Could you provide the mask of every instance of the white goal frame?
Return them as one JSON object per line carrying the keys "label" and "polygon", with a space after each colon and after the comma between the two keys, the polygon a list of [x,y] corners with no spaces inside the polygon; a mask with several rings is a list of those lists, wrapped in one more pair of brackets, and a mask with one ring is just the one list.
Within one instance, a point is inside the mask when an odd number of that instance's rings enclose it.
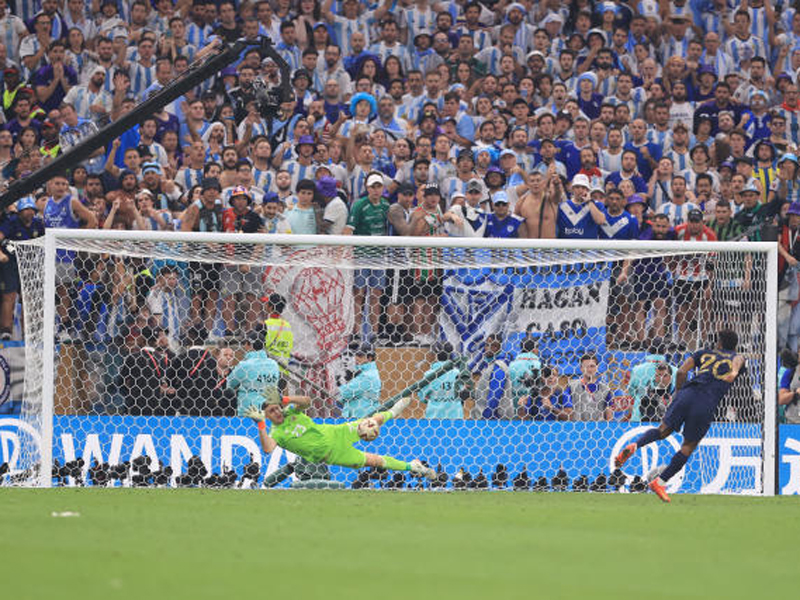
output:
{"label": "white goal frame", "polygon": [[[289,235],[99,230],[47,229],[44,237],[43,368],[41,420],[41,458],[40,487],[52,487],[55,373],[56,275],[56,254],[60,239],[101,242],[172,242],[250,245],[269,243],[284,246],[353,247],[448,248],[459,249],[549,251],[602,251],[608,257],[602,260],[612,260],[614,251],[619,251],[618,259],[651,255],[681,255],[694,252],[704,253],[742,251],[766,255],[766,277],[764,395],[765,407],[762,428],[762,496],[772,496],[776,493],[777,372],[778,244],[774,242],[613,241],[593,240],[457,238],[453,237],[381,237]],[[340,264],[338,268],[357,268],[352,264]]]}

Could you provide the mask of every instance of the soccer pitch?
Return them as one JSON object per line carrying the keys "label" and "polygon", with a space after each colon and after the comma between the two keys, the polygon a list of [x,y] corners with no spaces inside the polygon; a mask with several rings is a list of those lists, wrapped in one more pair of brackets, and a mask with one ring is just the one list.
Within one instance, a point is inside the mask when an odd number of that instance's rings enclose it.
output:
{"label": "soccer pitch", "polygon": [[[406,598],[779,598],[798,592],[796,559],[800,533],[797,498],[768,498],[677,496],[666,506],[650,495],[484,492],[425,493],[361,491],[252,491],[88,489],[23,490],[6,488],[0,491],[0,571],[4,598],[116,599],[205,598]],[[73,518],[51,516],[66,511],[81,513]]]}

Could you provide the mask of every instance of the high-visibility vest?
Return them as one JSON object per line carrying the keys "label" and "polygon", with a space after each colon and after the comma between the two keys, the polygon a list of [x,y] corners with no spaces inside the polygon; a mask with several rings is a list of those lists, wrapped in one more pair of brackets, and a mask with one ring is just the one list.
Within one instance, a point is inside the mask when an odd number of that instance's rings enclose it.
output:
{"label": "high-visibility vest", "polygon": [[287,364],[293,349],[294,337],[290,323],[279,316],[272,316],[265,320],[265,351],[270,355],[276,357]]}
{"label": "high-visibility vest", "polygon": [[6,89],[3,93],[3,109],[7,111],[10,109],[15,99],[17,93],[23,86],[23,84],[19,84],[15,89],[11,90]]}
{"label": "high-visibility vest", "polygon": [[51,147],[41,146],[40,149],[40,154],[44,157],[54,158],[59,155],[60,149],[60,144],[55,144],[57,145]]}

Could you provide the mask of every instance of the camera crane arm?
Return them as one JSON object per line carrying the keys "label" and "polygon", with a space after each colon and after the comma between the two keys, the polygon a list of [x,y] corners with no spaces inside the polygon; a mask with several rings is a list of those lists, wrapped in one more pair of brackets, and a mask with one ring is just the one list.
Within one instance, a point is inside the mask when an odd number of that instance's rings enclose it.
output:
{"label": "camera crane arm", "polygon": [[241,39],[229,45],[223,45],[220,50],[206,59],[197,67],[191,68],[115,121],[111,122],[96,133],[83,139],[77,144],[28,176],[10,184],[0,196],[0,210],[4,210],[21,198],[32,193],[54,176],[65,172],[90,157],[93,152],[109,143],[139,123],[146,116],[152,114],[206,80],[237,60],[243,51],[254,47],[259,49],[262,58],[271,57],[279,67],[281,74],[281,83],[277,91],[276,98],[280,103],[292,100],[291,79],[290,67],[274,48],[270,39],[262,36],[256,41]]}

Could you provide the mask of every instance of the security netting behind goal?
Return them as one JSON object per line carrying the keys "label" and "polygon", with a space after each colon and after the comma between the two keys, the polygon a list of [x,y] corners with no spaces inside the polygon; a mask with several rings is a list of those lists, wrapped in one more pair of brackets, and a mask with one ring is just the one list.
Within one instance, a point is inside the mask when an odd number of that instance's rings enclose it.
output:
{"label": "security netting behind goal", "polygon": [[[10,443],[16,444],[2,482],[21,485],[186,486],[270,487],[274,486],[639,491],[680,445],[679,433],[638,453],[621,471],[613,469],[613,457],[642,431],[660,420],[671,401],[677,367],[694,351],[715,345],[715,332],[723,326],[736,330],[748,367],[722,402],[710,431],[686,469],[670,481],[670,492],[768,494],[770,444],[765,444],[765,406],[776,401],[764,358],[775,325],[767,317],[767,244],[627,244],[594,242],[569,249],[550,240],[503,248],[502,241],[470,240],[471,248],[445,238],[323,238],[232,235],[95,233],[49,232],[56,249],[47,254],[45,241],[16,246],[22,279],[27,370],[23,410]],[[439,471],[437,480],[425,483],[406,474],[311,464],[279,448],[267,456],[258,447],[256,426],[242,414],[271,386],[283,393],[311,396],[310,416],[331,423],[357,420],[409,394],[415,399],[402,416],[384,425],[377,440],[355,447],[404,460],[420,458]],[[52,296],[44,294],[50,272]]]}

